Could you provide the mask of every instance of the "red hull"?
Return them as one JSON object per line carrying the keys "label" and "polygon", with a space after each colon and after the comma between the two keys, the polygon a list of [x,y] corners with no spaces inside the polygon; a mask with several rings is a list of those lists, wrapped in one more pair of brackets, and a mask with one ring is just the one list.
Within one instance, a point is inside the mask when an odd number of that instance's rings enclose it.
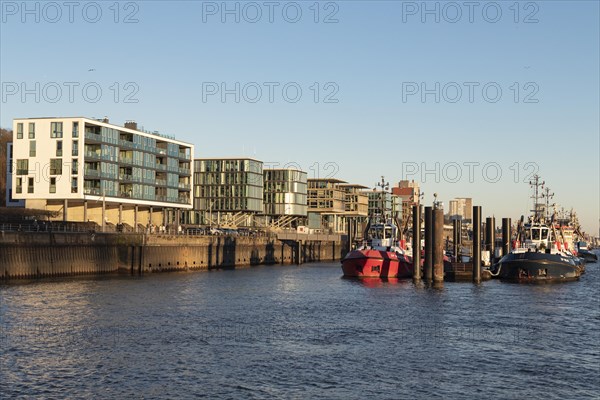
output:
{"label": "red hull", "polygon": [[404,278],[412,276],[412,264],[406,260],[403,256],[399,256],[394,252],[382,251],[369,249],[367,250],[355,250],[347,254],[342,261],[342,268],[344,275],[348,277],[371,278]]}

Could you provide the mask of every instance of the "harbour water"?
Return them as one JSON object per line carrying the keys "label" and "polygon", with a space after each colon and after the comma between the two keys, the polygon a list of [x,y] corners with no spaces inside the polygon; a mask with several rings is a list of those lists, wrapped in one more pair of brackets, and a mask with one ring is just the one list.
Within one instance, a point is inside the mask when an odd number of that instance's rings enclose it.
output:
{"label": "harbour water", "polygon": [[600,304],[600,264],[588,264],[587,273],[577,282],[547,285],[524,285],[487,281],[477,286],[470,283],[447,283],[439,290],[407,281],[393,282],[344,280],[338,263],[295,266],[262,266],[237,270],[147,275],[141,278],[89,278],[23,283],[0,286],[0,397],[89,398],[282,398],[404,398],[408,399],[495,398],[583,399],[600,397]]}

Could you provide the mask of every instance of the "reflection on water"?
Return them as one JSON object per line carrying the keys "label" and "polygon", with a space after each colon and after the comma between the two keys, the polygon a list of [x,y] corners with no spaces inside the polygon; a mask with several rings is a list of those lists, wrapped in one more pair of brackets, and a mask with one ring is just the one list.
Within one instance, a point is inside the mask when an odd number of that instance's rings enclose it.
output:
{"label": "reflection on water", "polygon": [[154,397],[187,398],[277,397],[282,398],[548,398],[594,398],[598,395],[599,335],[598,282],[600,265],[591,263],[581,281],[562,285],[516,285],[490,281],[477,285],[469,283],[447,283],[438,290],[406,280],[342,279],[339,264],[314,264],[301,266],[258,267],[234,271],[157,274],[140,278],[82,279],[0,286],[0,398],[39,397],[150,398]]}

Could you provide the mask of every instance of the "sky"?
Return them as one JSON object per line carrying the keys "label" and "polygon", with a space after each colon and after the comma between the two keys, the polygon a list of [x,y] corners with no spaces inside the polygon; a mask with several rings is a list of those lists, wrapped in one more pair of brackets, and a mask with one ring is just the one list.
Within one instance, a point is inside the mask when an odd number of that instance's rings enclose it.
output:
{"label": "sky", "polygon": [[600,200],[599,1],[499,1],[495,2],[399,1],[170,1],[26,2],[1,0],[0,5],[0,127],[11,128],[13,118],[43,116],[107,117],[116,125],[132,119],[149,131],[157,130],[195,144],[195,157],[252,157],[265,161],[265,167],[300,167],[312,177],[333,177],[371,187],[383,177],[393,185],[402,179],[420,180],[426,204],[432,202],[434,192],[445,204],[454,197],[472,197],[485,216],[518,218],[532,208],[529,180],[537,172],[555,195],[551,202],[576,211],[586,232],[599,234]]}

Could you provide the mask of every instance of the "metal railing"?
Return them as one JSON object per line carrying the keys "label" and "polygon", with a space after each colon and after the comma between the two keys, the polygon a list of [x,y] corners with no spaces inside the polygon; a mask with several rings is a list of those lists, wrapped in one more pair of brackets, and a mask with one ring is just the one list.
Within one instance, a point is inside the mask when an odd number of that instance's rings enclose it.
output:
{"label": "metal railing", "polygon": [[99,171],[101,170],[94,169],[90,169],[86,168],[85,170],[84,168],[84,175],[87,176],[100,177],[101,172]]}

